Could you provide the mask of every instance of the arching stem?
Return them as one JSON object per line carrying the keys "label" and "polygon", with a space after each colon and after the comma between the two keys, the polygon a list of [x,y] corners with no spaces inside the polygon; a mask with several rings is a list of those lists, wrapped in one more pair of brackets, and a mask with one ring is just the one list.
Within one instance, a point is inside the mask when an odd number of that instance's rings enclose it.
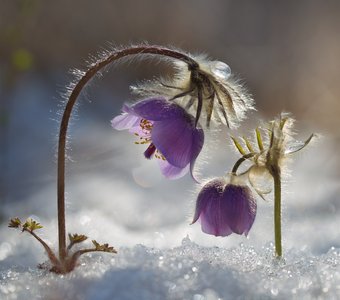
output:
{"label": "arching stem", "polygon": [[63,114],[60,126],[58,148],[58,159],[57,190],[58,223],[59,251],[59,257],[62,263],[64,262],[67,254],[66,243],[65,209],[65,162],[67,129],[72,111],[75,103],[82,90],[86,85],[97,73],[99,71],[113,62],[127,56],[147,54],[162,56],[165,56],[180,60],[188,64],[189,71],[199,67],[195,61],[185,54],[174,50],[158,46],[151,46],[143,45],[141,46],[136,46],[117,50],[111,53],[106,57],[100,60],[89,68],[74,87],[70,95]]}
{"label": "arching stem", "polygon": [[237,174],[236,173],[241,164],[248,159],[253,157],[254,155],[255,157],[255,153],[249,153],[244,155],[239,159],[238,159],[233,168],[231,173],[233,174]]}

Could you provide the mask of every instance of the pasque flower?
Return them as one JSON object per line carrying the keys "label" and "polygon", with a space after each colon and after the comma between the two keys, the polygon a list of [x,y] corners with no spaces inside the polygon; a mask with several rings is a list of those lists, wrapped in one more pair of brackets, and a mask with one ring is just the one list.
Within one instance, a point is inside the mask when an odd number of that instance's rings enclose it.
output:
{"label": "pasque flower", "polygon": [[230,182],[223,178],[214,179],[209,182],[203,187],[198,196],[196,204],[196,209],[192,224],[199,220],[200,220],[202,231],[208,234],[219,236],[227,236],[232,233],[243,234],[247,235],[251,228],[255,219],[257,207],[256,201],[249,187],[244,184],[235,182],[236,178],[233,174]]}
{"label": "pasque flower", "polygon": [[131,106],[124,105],[122,109],[123,113],[112,120],[112,127],[118,130],[128,129],[132,133],[138,137],[136,144],[146,144],[148,146],[143,155],[149,159],[154,156],[158,159],[162,174],[168,178],[175,179],[184,176],[190,170],[192,174],[195,161],[199,154],[203,146],[204,140],[204,134],[202,129],[195,125],[195,121],[194,117],[187,113],[183,108],[176,104],[168,101],[162,97],[156,97],[142,100]]}
{"label": "pasque flower", "polygon": [[[159,79],[150,84],[142,85],[135,89],[137,93],[147,95],[152,98],[141,101],[131,106],[124,105],[122,115],[118,116],[112,120],[112,126],[119,130],[127,129],[132,133],[139,137],[137,144],[148,144],[144,154],[146,158],[155,157],[159,159],[162,173],[169,178],[177,178],[184,175],[190,168],[192,174],[194,163],[202,148],[204,140],[204,135],[199,123],[202,112],[206,114],[207,128],[212,118],[225,123],[231,127],[237,125],[244,118],[247,111],[253,108],[253,100],[245,91],[240,84],[232,80],[229,66],[219,61],[212,61],[203,57],[195,57],[180,50],[154,45],[141,44],[132,46],[115,48],[102,52],[98,58],[91,58],[86,70],[74,70],[75,79],[66,87],[66,92],[63,96],[66,101],[65,106],[61,119],[58,143],[57,194],[58,236],[58,255],[34,232],[42,227],[39,223],[31,219],[22,222],[18,217],[10,220],[9,227],[19,229],[30,234],[41,243],[47,253],[51,266],[50,271],[59,274],[65,274],[70,272],[76,267],[79,256],[91,252],[98,252],[116,253],[115,249],[107,244],[100,244],[93,239],[93,248],[78,249],[72,253],[71,248],[87,239],[86,235],[78,234],[69,234],[69,245],[66,240],[65,199],[65,174],[67,157],[66,148],[69,123],[76,103],[83,90],[94,77],[101,74],[119,61],[127,62],[137,58],[149,58],[154,57],[174,64],[177,71],[171,80],[165,82]],[[194,109],[194,117],[189,113]],[[242,226],[237,231],[245,231]]]}

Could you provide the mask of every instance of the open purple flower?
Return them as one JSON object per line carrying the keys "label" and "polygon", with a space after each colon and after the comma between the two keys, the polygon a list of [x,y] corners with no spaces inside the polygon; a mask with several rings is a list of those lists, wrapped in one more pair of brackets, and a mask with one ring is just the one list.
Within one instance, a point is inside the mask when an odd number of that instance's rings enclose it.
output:
{"label": "open purple flower", "polygon": [[232,233],[243,234],[247,235],[251,228],[255,219],[257,206],[256,201],[249,187],[245,185],[241,185],[229,183],[227,184],[224,179],[214,179],[206,184],[200,192],[197,199],[195,215],[192,224],[196,222],[199,218],[201,225],[202,231],[208,234],[219,236],[227,236]]}
{"label": "open purple flower", "polygon": [[122,109],[123,113],[115,118],[111,121],[112,127],[118,130],[123,130],[127,129],[140,139],[136,144],[147,144],[148,147],[144,153],[145,157],[149,159],[154,156],[159,159],[159,163],[162,174],[168,178],[175,179],[184,176],[190,170],[192,174],[195,161],[203,147],[204,139],[203,129],[195,127],[195,118],[186,112],[183,108],[176,104],[168,101],[162,97],[144,99],[131,106],[124,105]]}

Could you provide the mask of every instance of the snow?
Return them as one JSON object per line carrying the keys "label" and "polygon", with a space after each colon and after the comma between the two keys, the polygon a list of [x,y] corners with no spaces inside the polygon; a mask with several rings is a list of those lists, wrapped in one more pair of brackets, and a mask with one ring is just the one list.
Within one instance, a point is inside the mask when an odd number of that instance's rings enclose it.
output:
{"label": "snow", "polygon": [[[68,215],[67,223],[69,232],[83,233],[100,242],[108,242],[118,249],[118,254],[100,254],[84,255],[80,260],[80,265],[73,273],[61,276],[37,269],[36,265],[45,261],[46,257],[41,247],[27,235],[2,226],[0,250],[1,272],[0,299],[191,299],[195,300],[210,299],[334,299],[340,298],[340,253],[338,224],[339,205],[335,197],[339,185],[329,174],[329,170],[321,167],[325,162],[320,158],[310,167],[309,162],[318,150],[317,146],[308,153],[300,157],[294,167],[295,177],[286,181],[285,188],[291,190],[284,194],[284,219],[283,230],[284,260],[279,261],[273,257],[272,201],[265,202],[259,199],[258,215],[248,238],[235,235],[225,238],[217,238],[201,233],[199,224],[189,225],[193,211],[195,192],[190,178],[170,182],[159,177],[157,165],[149,161],[124,160],[126,166],[119,160],[111,163],[123,173],[118,177],[115,173],[110,175],[104,164],[98,168],[101,172],[88,172],[88,169],[74,170],[68,184]],[[19,203],[6,206],[9,214],[23,216],[28,208],[45,227],[38,232],[52,246],[56,246],[56,233],[55,205],[46,206],[46,199],[53,198],[53,182],[30,197],[24,207]],[[135,163],[138,169],[157,174],[144,179],[149,187],[145,187],[134,180],[134,168],[130,163]],[[308,171],[309,189],[303,182],[307,179],[299,169]],[[217,170],[220,163],[218,158],[211,168]],[[126,151],[125,156],[139,157]],[[314,168],[320,171],[311,172]]]}
{"label": "snow", "polygon": [[118,299],[122,300],[129,299],[194,299],[268,299],[272,298],[281,299],[337,299],[340,294],[340,249],[331,248],[325,255],[316,256],[299,250],[290,250],[285,254],[285,259],[279,261],[273,257],[273,244],[268,244],[258,249],[253,247],[242,244],[228,249],[217,247],[203,247],[191,241],[189,237],[185,237],[180,246],[170,249],[159,249],[138,245],[126,248],[121,248],[118,255],[94,255],[84,258],[80,266],[73,273],[62,276],[48,273],[35,269],[19,268],[3,271],[1,275],[2,279],[0,287],[2,299]]}
{"label": "snow", "polygon": [[[43,126],[34,122],[36,110],[32,108],[32,115],[25,110],[25,117],[13,115],[13,120],[23,120],[27,132],[36,132],[35,142],[23,135],[9,144],[9,160],[13,166],[8,175],[9,199],[1,206],[2,222],[0,229],[0,299],[102,299],[184,299],[201,300],[232,299],[340,299],[340,239],[339,222],[340,208],[336,150],[331,138],[324,137],[322,142],[309,147],[295,157],[290,177],[286,178],[283,189],[283,241],[284,259],[279,261],[273,257],[273,206],[271,194],[266,202],[259,199],[257,217],[248,237],[234,235],[224,238],[218,238],[201,233],[199,224],[189,225],[194,211],[195,198],[199,189],[189,176],[175,181],[162,179],[156,162],[143,159],[141,146],[133,145],[133,137],[125,132],[113,132],[108,122],[91,122],[84,112],[71,132],[72,160],[67,167],[67,232],[85,234],[101,243],[107,242],[118,250],[118,254],[97,253],[81,256],[80,264],[72,273],[61,276],[38,269],[37,265],[45,261],[46,256],[42,248],[31,236],[6,227],[7,219],[17,216],[21,218],[33,217],[45,226],[36,232],[53,248],[57,248],[57,236],[55,172],[51,150],[56,141],[50,137],[56,126]],[[206,147],[197,167],[201,170],[201,178],[220,176],[230,169],[237,156],[227,146],[227,132],[215,132],[215,138],[206,140]],[[48,110],[42,98],[40,105],[44,111]],[[299,134],[303,140],[310,132],[307,128],[306,134]],[[28,100],[31,94],[23,89]],[[22,102],[22,95],[18,95],[18,103]]]}

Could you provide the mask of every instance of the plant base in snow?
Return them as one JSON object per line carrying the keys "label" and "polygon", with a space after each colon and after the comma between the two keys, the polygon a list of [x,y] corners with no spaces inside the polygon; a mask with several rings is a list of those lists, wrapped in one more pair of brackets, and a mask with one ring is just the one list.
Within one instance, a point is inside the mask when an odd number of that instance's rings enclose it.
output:
{"label": "plant base in snow", "polygon": [[32,219],[27,219],[24,223],[18,218],[14,218],[10,220],[8,227],[20,229],[23,232],[27,232],[33,236],[37,241],[39,241],[44,248],[48,256],[50,264],[48,263],[39,264],[39,268],[43,269],[47,269],[51,272],[59,274],[65,274],[71,272],[77,265],[78,260],[80,256],[86,253],[93,252],[97,252],[118,253],[115,249],[107,244],[100,244],[96,241],[92,240],[94,247],[92,248],[86,248],[71,252],[72,247],[76,244],[78,244],[88,239],[88,237],[84,235],[74,234],[69,234],[69,239],[70,241],[67,250],[66,257],[63,259],[58,258],[48,245],[35,233],[35,230],[42,228],[43,226],[39,223]]}

